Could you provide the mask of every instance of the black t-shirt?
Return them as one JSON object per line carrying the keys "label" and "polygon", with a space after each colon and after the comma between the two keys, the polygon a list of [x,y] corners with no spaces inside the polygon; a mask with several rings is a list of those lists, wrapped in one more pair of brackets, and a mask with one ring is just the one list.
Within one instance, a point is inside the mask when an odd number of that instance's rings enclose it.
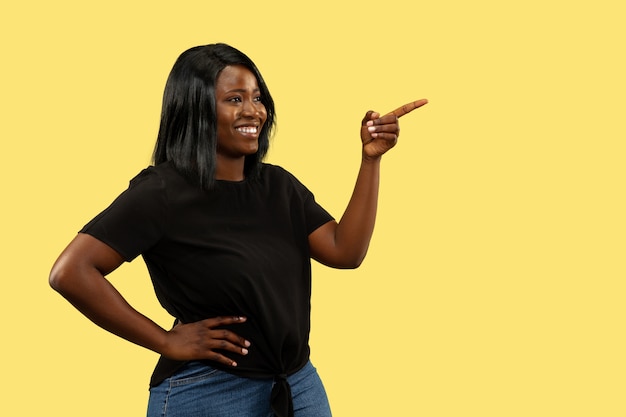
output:
{"label": "black t-shirt", "polygon": [[[280,167],[263,163],[260,178],[238,182],[218,181],[213,191],[207,192],[190,183],[168,162],[146,169],[131,180],[129,188],[81,230],[107,244],[129,261],[141,254],[147,265],[159,302],[174,318],[187,323],[218,316],[239,315],[248,317],[246,323],[230,326],[233,331],[251,341],[249,355],[242,356],[227,354],[238,362],[236,369],[209,362],[214,366],[242,376],[260,378],[292,374],[307,363],[309,355],[311,272],[308,234],[332,219],[331,215],[315,202],[314,195],[292,175]],[[174,371],[181,363],[161,357],[150,384],[155,386]]]}

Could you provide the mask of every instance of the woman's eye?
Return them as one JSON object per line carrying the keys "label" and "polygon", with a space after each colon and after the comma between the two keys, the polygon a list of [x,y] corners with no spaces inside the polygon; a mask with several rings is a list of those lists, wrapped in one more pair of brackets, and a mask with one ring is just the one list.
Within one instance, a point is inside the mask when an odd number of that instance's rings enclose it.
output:
{"label": "woman's eye", "polygon": [[254,100],[254,101],[258,102],[262,102],[262,100],[261,96],[257,96],[259,97],[255,97]]}
{"label": "woman's eye", "polygon": [[234,102],[241,102],[241,98],[239,97],[233,97],[231,98],[227,101]]}

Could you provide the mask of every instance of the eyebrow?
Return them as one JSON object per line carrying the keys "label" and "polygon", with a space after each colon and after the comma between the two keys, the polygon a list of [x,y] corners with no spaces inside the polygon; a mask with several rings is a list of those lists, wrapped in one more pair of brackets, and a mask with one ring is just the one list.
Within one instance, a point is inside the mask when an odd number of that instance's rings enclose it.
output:
{"label": "eyebrow", "polygon": [[[226,93],[236,93],[234,92],[241,93],[245,93],[249,91],[250,90],[244,89],[233,89],[225,92]],[[256,88],[252,90],[253,93],[258,92],[260,92],[260,88]]]}

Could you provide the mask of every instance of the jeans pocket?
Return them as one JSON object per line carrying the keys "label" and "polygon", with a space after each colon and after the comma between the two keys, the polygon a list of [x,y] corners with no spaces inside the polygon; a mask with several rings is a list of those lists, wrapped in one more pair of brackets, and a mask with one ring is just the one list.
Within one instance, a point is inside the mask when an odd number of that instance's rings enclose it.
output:
{"label": "jeans pocket", "polygon": [[200,362],[190,362],[170,378],[170,386],[175,387],[182,386],[203,381],[214,376],[220,372],[222,372],[215,368]]}

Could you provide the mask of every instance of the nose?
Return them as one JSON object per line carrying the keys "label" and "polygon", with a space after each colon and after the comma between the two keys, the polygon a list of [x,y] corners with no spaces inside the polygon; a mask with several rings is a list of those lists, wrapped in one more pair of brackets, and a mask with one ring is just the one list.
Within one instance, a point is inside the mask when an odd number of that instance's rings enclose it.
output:
{"label": "nose", "polygon": [[242,110],[241,112],[243,116],[253,116],[257,114],[258,110],[255,102],[251,99],[247,99],[242,101]]}

